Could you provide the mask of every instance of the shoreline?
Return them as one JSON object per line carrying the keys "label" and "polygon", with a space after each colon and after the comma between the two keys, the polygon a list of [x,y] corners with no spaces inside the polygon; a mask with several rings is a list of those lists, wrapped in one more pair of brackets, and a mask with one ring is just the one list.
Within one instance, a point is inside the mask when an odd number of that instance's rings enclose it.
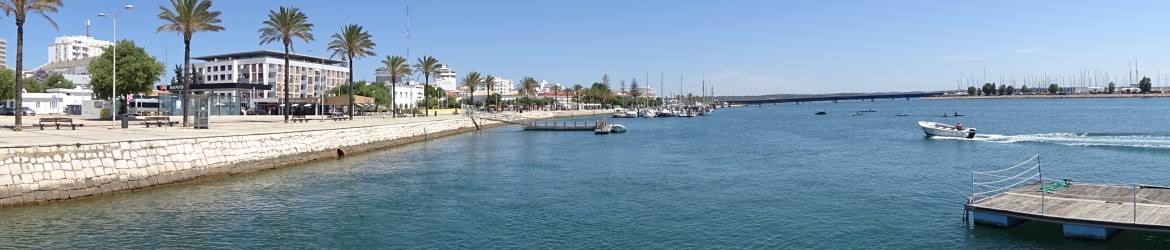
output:
{"label": "shoreline", "polygon": [[[120,129],[87,127],[77,130],[27,130],[23,132],[0,132],[14,135],[35,137],[31,144],[14,144],[29,138],[0,141],[0,207],[51,202],[137,190],[212,177],[272,169],[415,143],[478,130],[469,117],[458,115],[427,117],[392,118],[369,117],[364,121],[314,121],[306,123],[283,123],[283,117],[212,117],[211,129],[198,130],[189,128],[148,128]],[[583,110],[579,111],[540,111],[513,114],[539,120],[608,115],[609,110]],[[476,119],[481,129],[496,128],[512,124]],[[113,127],[112,121],[85,121],[103,122]]]}
{"label": "shoreline", "polygon": [[1147,94],[1084,94],[1062,95],[1012,95],[990,96],[947,96],[923,97],[924,100],[940,100],[963,99],[1051,99],[1074,98],[1149,98],[1170,97],[1170,93],[1149,93]]}

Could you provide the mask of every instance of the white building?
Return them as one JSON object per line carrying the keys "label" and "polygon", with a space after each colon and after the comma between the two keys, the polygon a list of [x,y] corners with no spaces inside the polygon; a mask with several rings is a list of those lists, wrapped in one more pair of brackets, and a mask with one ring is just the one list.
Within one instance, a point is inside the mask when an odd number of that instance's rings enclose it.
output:
{"label": "white building", "polygon": [[498,93],[502,95],[514,94],[513,92],[516,90],[513,79],[496,78],[494,82],[489,86],[491,93]]}
{"label": "white building", "polygon": [[[420,101],[424,100],[424,86],[420,83],[413,84],[409,83],[399,83],[390,90],[394,92],[392,100],[393,100],[395,106],[400,110],[413,108],[417,107]],[[390,83],[386,83],[388,87]]]}
{"label": "white building", "polygon": [[[37,115],[56,114],[63,114],[67,105],[81,105],[83,100],[90,100],[92,95],[92,91],[85,89],[50,89],[45,93],[22,93],[22,106],[30,108],[35,111]],[[14,100],[9,100],[4,105],[8,107],[15,107]]]}
{"label": "white building", "polygon": [[55,38],[54,43],[48,46],[48,63],[61,62],[99,56],[103,53],[105,48],[114,45],[110,41],[98,40],[88,36],[64,36]]}
{"label": "white building", "polygon": [[7,43],[6,39],[0,39],[0,65],[7,67]]}
{"label": "white building", "polygon": [[433,85],[445,89],[443,90],[453,91],[456,89],[458,81],[456,71],[450,68],[446,64],[442,64],[437,70],[438,74],[434,76]]}
{"label": "white building", "polygon": [[[271,85],[273,89],[242,94],[251,105],[260,102],[279,103],[284,97],[284,53],[266,50],[261,50],[195,57],[193,59],[205,61],[201,63],[194,63],[192,67],[203,76],[203,82],[208,84],[219,83],[247,83]],[[349,76],[349,71],[347,67],[340,66],[342,61],[308,55],[290,54],[289,65],[291,98],[321,98],[328,90],[345,84]],[[235,92],[215,92],[220,95],[230,96]]]}

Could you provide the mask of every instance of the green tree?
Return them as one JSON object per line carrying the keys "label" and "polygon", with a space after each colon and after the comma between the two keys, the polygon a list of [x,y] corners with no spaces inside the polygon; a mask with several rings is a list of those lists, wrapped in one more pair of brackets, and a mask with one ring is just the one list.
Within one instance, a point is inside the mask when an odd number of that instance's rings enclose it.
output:
{"label": "green tree", "polygon": [[624,96],[624,95],[628,95],[628,93],[626,90],[626,83],[624,79],[620,80],[620,94]]}
{"label": "green tree", "polygon": [[995,95],[994,94],[996,90],[995,87],[996,87],[994,83],[985,83],[982,88],[982,94],[985,96]]}
{"label": "green tree", "polygon": [[[13,16],[17,30],[16,33],[17,39],[15,68],[14,93],[15,110],[22,110],[22,94],[15,90],[24,89],[23,82],[23,75],[18,73],[23,71],[23,51],[24,25],[26,21],[27,14],[34,13],[44,17],[55,30],[58,30],[56,23],[44,13],[56,13],[63,4],[60,0],[5,0],[0,2],[0,7],[4,12],[6,16]],[[14,119],[14,131],[22,131],[22,112],[16,112]]]}
{"label": "green tree", "polygon": [[74,83],[66,78],[62,74],[58,72],[54,72],[49,75],[45,80],[43,84],[48,88],[55,88],[70,89],[74,88]]}
{"label": "green tree", "polygon": [[39,82],[34,78],[25,78],[21,80],[25,90],[29,93],[44,93],[46,90],[45,86]]}
{"label": "green tree", "polygon": [[610,83],[610,79],[607,74],[603,74],[602,81],[600,82],[608,86]]}
{"label": "green tree", "polygon": [[1059,85],[1055,84],[1050,84],[1050,85],[1048,88],[1048,92],[1051,94],[1057,94],[1060,92],[1060,88]]}
{"label": "green tree", "polygon": [[[431,56],[425,56],[420,58],[417,58],[415,66],[416,72],[423,73],[425,78],[424,85],[424,100],[429,100],[431,96],[426,94],[426,90],[429,85],[429,79],[432,74],[436,74],[440,66],[439,61]],[[429,104],[424,109],[424,116],[429,115]]]}
{"label": "green tree", "polygon": [[1000,84],[998,88],[997,93],[999,95],[1006,95],[1007,90],[1007,86],[1004,84]]}
{"label": "green tree", "polygon": [[1014,86],[1007,86],[1006,89],[1006,95],[1014,95],[1015,91],[1015,90]]}
{"label": "green tree", "polygon": [[1030,89],[1027,85],[1022,85],[1020,92],[1023,94],[1028,94],[1032,92],[1034,90]]}
{"label": "green tree", "polygon": [[1107,93],[1110,94],[1114,94],[1116,90],[1116,86],[1114,82],[1110,82],[1108,85],[1107,89]]}
{"label": "green tree", "polygon": [[0,65],[0,100],[10,100],[16,97],[15,84],[16,75],[13,70],[6,67],[7,66]]}
{"label": "green tree", "polygon": [[348,82],[350,87],[349,100],[349,115],[351,120],[353,119],[354,103],[353,90],[353,66],[355,57],[375,56],[377,54],[372,50],[376,45],[373,41],[371,35],[366,31],[364,31],[362,26],[355,24],[351,24],[344,27],[340,33],[336,33],[332,35],[333,40],[329,44],[329,50],[334,51],[334,56],[341,56],[346,59],[350,74],[349,73]]}
{"label": "green tree", "polygon": [[294,38],[300,39],[305,42],[310,42],[314,40],[313,36],[311,33],[313,24],[308,23],[307,16],[296,7],[287,7],[280,6],[279,11],[271,9],[268,15],[268,19],[262,22],[264,26],[259,29],[260,35],[260,45],[268,44],[279,40],[284,49],[284,85],[283,89],[284,95],[283,101],[284,105],[284,122],[288,124],[291,111],[291,105],[290,101],[291,97],[290,85],[291,81],[289,59],[289,54]]}
{"label": "green tree", "polygon": [[[492,93],[491,92],[494,87],[496,79],[495,77],[489,74],[485,77],[484,77],[483,81],[486,86],[484,87],[486,88],[488,97],[490,97]],[[488,102],[490,98],[485,98],[484,102],[485,106],[490,105]]]}
{"label": "green tree", "polygon": [[119,98],[129,94],[150,94],[155,82],[159,81],[165,70],[165,66],[154,57],[147,54],[143,48],[128,40],[121,40],[116,45],[118,70],[117,75],[116,98],[111,98],[113,77],[112,73],[114,50],[108,49],[99,56],[91,61],[88,67],[91,78],[91,88],[96,99],[105,99],[118,100],[120,104],[125,105],[125,98]]}
{"label": "green tree", "polygon": [[578,103],[578,109],[581,109],[581,92],[584,87],[580,84],[576,84],[571,88],[573,89],[574,97],[574,101]]}
{"label": "green tree", "polygon": [[636,79],[636,78],[631,81],[631,84],[629,94],[632,97],[636,98],[640,96],[639,85]]}
{"label": "green tree", "polygon": [[470,98],[465,102],[469,105],[474,105],[474,93],[478,85],[482,84],[483,80],[479,72],[474,71],[470,71],[472,72],[468,72],[462,80],[463,85],[468,88]]}
{"label": "green tree", "polygon": [[538,83],[533,77],[525,76],[521,82],[520,94],[525,97],[535,95],[537,94]]}
{"label": "green tree", "polygon": [[[376,74],[390,77],[391,81],[390,90],[391,93],[395,93],[398,80],[403,76],[413,74],[409,64],[406,63],[406,58],[401,56],[393,55],[395,56],[387,56],[385,60],[381,60],[384,66],[377,69]],[[397,105],[393,105],[393,95],[391,95],[392,111],[395,114],[399,113]]]}
{"label": "green tree", "polygon": [[970,86],[969,88],[968,86],[967,93],[968,95],[973,96],[977,94],[978,90],[976,87],[972,86]]}
{"label": "green tree", "polygon": [[[192,37],[194,33],[208,31],[213,32],[222,30],[225,28],[218,25],[222,21],[218,18],[221,13],[220,11],[209,11],[212,4],[211,0],[171,0],[173,10],[165,8],[164,6],[159,6],[161,11],[157,17],[165,22],[163,25],[158,27],[156,32],[170,31],[178,33],[183,36],[184,48],[184,75],[190,75],[192,71],[189,67],[190,63],[190,48]],[[188,120],[190,92],[190,81],[196,78],[190,77],[179,77],[179,79],[184,80],[182,94],[182,107],[183,119],[182,123],[184,127],[188,126]]]}
{"label": "green tree", "polygon": [[1143,93],[1148,93],[1151,91],[1152,87],[1152,83],[1150,78],[1148,77],[1143,77],[1139,82],[1138,86],[1142,94]]}

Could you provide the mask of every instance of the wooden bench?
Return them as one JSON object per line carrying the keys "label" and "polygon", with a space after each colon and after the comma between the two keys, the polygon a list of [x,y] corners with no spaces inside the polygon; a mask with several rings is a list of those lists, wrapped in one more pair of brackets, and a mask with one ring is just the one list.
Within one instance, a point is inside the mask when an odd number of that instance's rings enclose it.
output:
{"label": "wooden bench", "polygon": [[72,118],[58,117],[48,117],[44,118],[39,118],[39,123],[38,125],[42,131],[45,125],[54,125],[58,131],[61,127],[61,125],[68,125],[71,129],[76,130],[76,126],[83,126],[83,124],[77,124],[73,123]]}
{"label": "wooden bench", "polygon": [[292,116],[291,116],[290,120],[295,123],[296,122],[307,122],[313,119],[309,118],[308,118],[303,115],[294,115]]}
{"label": "wooden bench", "polygon": [[330,114],[329,119],[333,119],[331,120],[336,121],[349,120],[349,118],[347,116],[343,115],[331,115]]}
{"label": "wooden bench", "polygon": [[153,124],[157,125],[158,127],[162,127],[164,124],[172,127],[178,123],[178,121],[170,121],[170,116],[148,116],[144,118],[144,124],[149,128]]}

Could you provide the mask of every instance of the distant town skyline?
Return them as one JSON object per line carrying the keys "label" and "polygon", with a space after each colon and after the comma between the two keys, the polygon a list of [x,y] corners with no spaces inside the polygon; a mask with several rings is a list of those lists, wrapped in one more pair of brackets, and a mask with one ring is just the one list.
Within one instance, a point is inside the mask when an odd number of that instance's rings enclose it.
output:
{"label": "distant town skyline", "polygon": [[[408,56],[408,62],[429,54],[462,74],[472,71],[513,79],[529,76],[552,83],[589,85],[608,73],[614,89],[621,80],[652,86],[662,94],[699,93],[703,76],[718,95],[745,95],[942,90],[965,88],[969,81],[1010,83],[1045,75],[1065,80],[1091,78],[1089,85],[1112,77],[1121,82],[1135,70],[1159,86],[1170,84],[1170,53],[1162,43],[1170,17],[1163,15],[1170,2],[1151,1],[1101,2],[1084,1],[894,2],[841,1],[835,2],[735,1],[730,2],[652,1],[487,1],[233,1],[217,0],[211,9],[221,11],[225,31],[197,33],[192,40],[191,56],[262,50],[282,51],[280,44],[259,45],[258,30],[268,11],[284,6],[297,6],[308,15],[316,41],[293,43],[296,53],[321,57],[331,36],[348,23],[363,25],[373,35],[378,55],[355,61],[354,80],[372,80],[386,55]],[[183,49],[181,37],[171,32],[157,33],[159,7],[168,1],[67,1],[59,13],[48,13],[61,28],[55,31],[41,16],[31,15],[25,25],[24,60],[26,70],[48,63],[45,51],[56,37],[86,35],[86,19],[90,24],[88,35],[101,40],[113,40],[113,22],[98,12],[115,13],[128,4],[135,7],[119,15],[117,38],[133,40],[169,67],[182,63]],[[8,40],[7,66],[15,65],[15,28],[12,17],[0,17],[0,38]],[[410,32],[407,40],[408,6]]]}

